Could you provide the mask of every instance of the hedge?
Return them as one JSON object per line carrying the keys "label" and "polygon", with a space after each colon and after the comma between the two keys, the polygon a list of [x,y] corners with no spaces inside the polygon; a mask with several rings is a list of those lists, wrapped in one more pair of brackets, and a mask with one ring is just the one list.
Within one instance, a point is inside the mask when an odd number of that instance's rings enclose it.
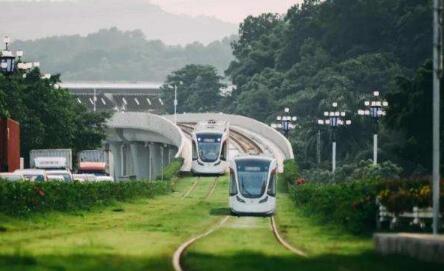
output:
{"label": "hedge", "polygon": [[297,206],[301,207],[306,214],[318,217],[323,222],[337,224],[351,232],[356,233],[370,232],[375,228],[375,224],[377,211],[376,198],[378,194],[380,185],[379,181],[354,181],[348,182],[327,184],[310,182],[299,185],[290,186],[291,195]]}
{"label": "hedge", "polygon": [[36,212],[55,211],[68,211],[82,209],[88,209],[94,206],[106,205],[116,201],[123,201],[139,197],[151,197],[158,194],[164,194],[170,191],[170,182],[164,182],[136,181],[114,182],[34,182],[26,181],[12,182],[0,180],[0,212],[10,215],[17,216],[21,216]]}
{"label": "hedge", "polygon": [[[376,226],[376,220],[378,209],[377,201],[381,202],[390,212],[399,213],[405,211],[411,211],[414,206],[421,207],[431,207],[431,195],[430,184],[428,181],[410,180],[361,180],[357,181],[330,183],[307,182],[291,186],[291,194],[297,206],[299,206],[309,215],[313,215],[321,219],[321,221],[330,223],[337,224],[349,231],[355,233],[362,233],[375,231]],[[444,192],[441,195],[441,208],[444,208]]]}
{"label": "hedge", "polygon": [[[163,175],[163,179],[166,180],[171,180],[179,176],[181,167],[182,167],[183,163],[183,158],[174,158],[169,165],[164,168]],[[156,179],[161,180],[162,178],[162,176],[161,175],[156,177]]]}

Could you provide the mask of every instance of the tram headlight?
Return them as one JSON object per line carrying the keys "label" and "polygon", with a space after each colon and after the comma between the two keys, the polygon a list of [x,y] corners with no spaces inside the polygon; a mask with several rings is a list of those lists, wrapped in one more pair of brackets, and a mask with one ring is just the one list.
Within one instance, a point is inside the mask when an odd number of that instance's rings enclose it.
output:
{"label": "tram headlight", "polygon": [[258,202],[260,203],[264,203],[268,201],[268,196],[263,199]]}

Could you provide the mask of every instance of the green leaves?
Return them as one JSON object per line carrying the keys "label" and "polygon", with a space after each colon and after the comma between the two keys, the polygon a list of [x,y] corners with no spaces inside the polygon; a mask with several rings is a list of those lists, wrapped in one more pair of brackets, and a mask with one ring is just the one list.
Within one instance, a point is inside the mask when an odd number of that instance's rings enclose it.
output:
{"label": "green leaves", "polygon": [[41,79],[41,74],[39,69],[34,69],[23,78],[23,74],[19,73],[14,75],[9,78],[0,77],[0,111],[19,122],[21,126],[21,148],[22,156],[27,157],[31,149],[48,148],[73,148],[75,153],[80,150],[89,149],[93,149],[99,146],[104,138],[105,121],[109,114],[101,113],[90,113],[71,96],[67,90],[56,88],[55,84],[59,82],[59,77],[56,75],[49,79]]}
{"label": "green leaves", "polygon": [[47,182],[41,183],[25,181],[16,182],[12,182],[0,180],[0,212],[15,216],[22,216],[37,212],[56,211],[69,211],[83,209],[88,209],[95,206],[101,206],[109,204],[115,201],[124,201],[139,197],[151,197],[169,192],[170,188],[169,182],[132,181],[130,182],[87,182],[83,183],[77,182]]}

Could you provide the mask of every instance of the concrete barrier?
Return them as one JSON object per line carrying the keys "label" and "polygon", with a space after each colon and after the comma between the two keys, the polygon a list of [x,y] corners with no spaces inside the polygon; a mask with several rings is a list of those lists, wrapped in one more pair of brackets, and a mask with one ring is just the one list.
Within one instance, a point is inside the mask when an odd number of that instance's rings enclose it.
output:
{"label": "concrete barrier", "polygon": [[183,170],[187,171],[191,169],[192,156],[191,151],[187,143],[186,138],[181,129],[176,126],[171,120],[158,115],[147,113],[127,112],[129,113],[116,113],[107,123],[108,130],[107,133],[107,140],[110,142],[151,142],[167,144],[177,147],[176,158],[180,157],[184,158]]}
{"label": "concrete barrier", "polygon": [[413,234],[399,233],[397,234],[374,234],[374,244],[377,252],[383,255],[392,255],[392,254],[409,256],[420,260],[432,262],[444,263],[444,235],[437,236],[422,234]]}

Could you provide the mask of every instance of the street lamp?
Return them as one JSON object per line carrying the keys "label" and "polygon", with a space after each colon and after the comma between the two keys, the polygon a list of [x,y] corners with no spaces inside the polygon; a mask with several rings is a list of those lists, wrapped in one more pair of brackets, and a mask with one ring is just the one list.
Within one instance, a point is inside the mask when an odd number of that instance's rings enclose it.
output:
{"label": "street lamp", "polygon": [[388,108],[388,102],[380,98],[380,91],[373,91],[373,100],[363,102],[366,108],[358,110],[358,115],[371,117],[374,121],[373,149],[373,165],[377,165],[378,161],[378,137],[379,119],[387,114],[385,108]]}
{"label": "street lamp", "polygon": [[5,46],[5,50],[2,50],[0,56],[0,71],[6,75],[12,74],[15,70],[16,66],[16,58],[10,50],[9,52],[9,44],[10,40],[8,36],[5,36],[3,42],[4,40]]}
{"label": "street lamp", "polygon": [[292,123],[297,121],[297,117],[295,116],[291,116],[290,113],[290,109],[285,107],[284,112],[285,114],[277,116],[276,120],[280,122],[278,123],[272,123],[271,126],[272,128],[283,131],[286,138],[287,137],[288,139],[289,131],[296,128],[296,126]]}
{"label": "street lamp", "polygon": [[169,85],[169,87],[174,89],[174,123],[177,124],[177,110],[178,102],[177,91],[178,85],[182,85],[183,83],[184,82],[180,81],[177,83],[172,84],[174,85]]}
{"label": "street lamp", "polygon": [[318,125],[325,126],[323,125],[328,126],[331,128],[332,136],[332,172],[334,173],[336,169],[336,128],[342,126],[348,126],[352,124],[351,120],[345,120],[346,114],[347,113],[343,112],[337,111],[338,104],[335,102],[331,105],[333,106],[333,110],[324,112],[324,115],[325,119],[318,119]]}

